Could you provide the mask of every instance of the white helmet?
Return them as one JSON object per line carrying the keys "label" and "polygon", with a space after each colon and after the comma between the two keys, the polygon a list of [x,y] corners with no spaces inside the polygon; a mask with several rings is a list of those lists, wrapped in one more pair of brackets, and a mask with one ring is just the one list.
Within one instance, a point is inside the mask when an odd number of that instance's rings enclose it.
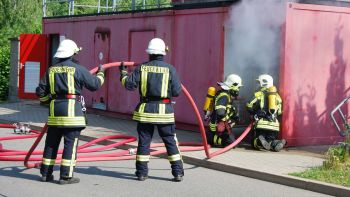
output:
{"label": "white helmet", "polygon": [[149,43],[148,48],[146,50],[147,53],[151,55],[151,54],[158,55],[166,55],[166,46],[163,40],[159,38],[153,38]]}
{"label": "white helmet", "polygon": [[272,85],[273,87],[273,80],[272,76],[271,76],[267,74],[263,74],[259,76],[257,80],[260,84],[261,87],[270,88]]}
{"label": "white helmet", "polygon": [[56,58],[67,58],[72,56],[82,50],[82,48],[77,46],[77,44],[73,41],[68,39],[64,39],[66,40],[61,41],[57,50],[57,51],[54,56]]}
{"label": "white helmet", "polygon": [[244,85],[242,85],[242,81],[241,77],[235,74],[231,74],[227,76],[225,82],[218,82],[218,83],[221,87],[221,88],[225,90],[229,90],[232,86],[240,87]]}

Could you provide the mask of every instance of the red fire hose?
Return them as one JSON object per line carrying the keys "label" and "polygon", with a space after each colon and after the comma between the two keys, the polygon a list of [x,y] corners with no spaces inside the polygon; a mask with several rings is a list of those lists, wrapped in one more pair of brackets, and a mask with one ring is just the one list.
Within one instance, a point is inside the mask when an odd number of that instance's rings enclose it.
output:
{"label": "red fire hose", "polygon": [[[32,155],[42,155],[44,151],[34,151],[44,135],[47,131],[47,125],[46,123],[41,132],[34,130],[30,130],[28,135],[13,136],[7,137],[0,137],[0,141],[33,138],[37,138],[29,151],[11,150],[4,149],[0,142],[0,161],[24,161],[24,166],[28,168],[38,167],[41,163],[42,157],[31,158]],[[208,152],[210,147],[207,142],[204,125],[198,109],[193,99],[187,89],[182,85],[183,90],[186,97],[190,103],[195,113],[198,123],[200,132],[202,137],[203,143],[195,143],[191,142],[179,143],[180,146],[187,146],[179,148],[181,152],[190,151],[205,150],[206,158],[211,158],[227,151],[236,146],[249,132],[251,128],[251,125],[248,126],[238,139],[228,146],[212,153]],[[136,137],[123,135],[112,135],[103,137],[84,144],[78,147],[78,153],[87,153],[106,150],[126,144],[137,140]],[[89,155],[79,155],[77,161],[81,162],[98,161],[109,161],[122,160],[135,159],[135,155],[131,155],[132,152],[136,152],[134,148],[130,150],[113,151],[109,153]],[[87,148],[94,145],[99,142],[111,139],[122,139],[122,140],[109,145],[96,148]],[[106,69],[120,66],[121,62],[115,62],[111,63],[105,64],[102,66]],[[166,153],[166,150],[157,150],[150,153],[152,155],[157,155]],[[15,128],[15,125],[0,124],[0,128]],[[164,143],[151,144],[151,148],[164,147]],[[124,66],[134,66],[135,62],[124,62]],[[98,68],[96,67],[89,72],[95,73]],[[60,164],[61,158],[57,158],[55,162]],[[38,163],[29,164],[29,161],[33,161]],[[62,150],[59,150],[58,154],[62,154]],[[21,155],[27,155],[24,157],[18,157]]]}

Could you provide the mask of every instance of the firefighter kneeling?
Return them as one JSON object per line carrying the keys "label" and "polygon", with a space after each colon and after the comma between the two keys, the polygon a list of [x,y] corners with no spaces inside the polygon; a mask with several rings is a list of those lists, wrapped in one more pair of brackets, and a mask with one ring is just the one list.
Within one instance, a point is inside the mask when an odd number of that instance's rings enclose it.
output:
{"label": "firefighter kneeling", "polygon": [[[219,147],[224,147],[230,145],[235,139],[231,131],[232,126],[239,121],[238,113],[235,107],[233,107],[232,102],[234,98],[237,98],[242,82],[241,78],[237,74],[232,74],[227,76],[225,82],[217,82],[221,89],[216,93],[213,99],[213,111],[210,116],[210,121],[209,126],[210,130],[206,133],[208,142],[211,145]],[[208,96],[209,98],[212,91],[210,88],[208,92]],[[207,113],[205,119],[209,119],[209,114]]]}
{"label": "firefighter kneeling", "polygon": [[259,76],[257,80],[260,86],[259,90],[255,92],[253,99],[247,104],[248,111],[254,119],[253,134],[253,139],[252,146],[256,149],[260,150],[261,149],[272,150],[277,152],[281,150],[285,146],[286,142],[284,139],[280,140],[277,140],[279,132],[279,122],[277,116],[282,115],[282,100],[278,93],[276,88],[273,84],[273,79],[270,75],[264,74]]}

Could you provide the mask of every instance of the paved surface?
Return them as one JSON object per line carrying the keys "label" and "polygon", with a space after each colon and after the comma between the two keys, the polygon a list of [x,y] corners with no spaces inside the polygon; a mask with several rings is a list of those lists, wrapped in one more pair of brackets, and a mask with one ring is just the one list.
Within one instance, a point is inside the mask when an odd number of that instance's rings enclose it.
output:
{"label": "paved surface", "polygon": [[[259,196],[264,197],[290,197],[294,196],[307,197],[315,197],[328,196],[322,194],[254,179],[204,168],[192,165],[185,164],[185,169],[186,173],[183,182],[177,183],[171,181],[170,165],[167,160],[158,158],[152,158],[150,164],[150,178],[144,182],[136,181],[134,175],[134,161],[100,162],[78,163],[76,170],[75,176],[81,179],[80,184],[62,186],[57,184],[57,179],[59,175],[59,167],[55,165],[55,170],[54,174],[56,178],[55,183],[44,183],[37,181],[39,178],[39,169],[25,169],[21,163],[17,162],[0,162],[0,196],[59,196],[69,197],[70,196],[116,196],[120,197],[125,196],[161,196],[235,196],[257,196],[256,192],[259,191]],[[21,140],[21,143],[8,141],[2,142],[5,148],[10,147],[18,150],[27,148],[33,143],[33,139]],[[7,129],[0,129],[0,136],[5,136],[12,135],[11,130]],[[39,144],[38,150],[43,148],[43,142]]]}
{"label": "paved surface", "polygon": [[[317,188],[321,183],[317,183],[316,190],[313,190],[315,186],[312,186],[315,182],[302,180],[289,176],[288,173],[303,171],[311,167],[322,165],[323,159],[322,154],[327,150],[327,146],[312,147],[292,148],[277,153],[251,150],[248,146],[240,145],[239,147],[228,152],[208,160],[206,159],[204,151],[188,152],[183,153],[185,162],[209,168],[256,178],[293,186],[308,189],[315,191],[319,191]],[[35,101],[23,101],[14,103],[0,103],[0,120],[19,122],[29,122],[33,125],[42,127],[47,119],[48,108],[40,105]],[[123,134],[137,136],[135,121],[118,119],[91,114],[88,114],[89,126],[83,131],[82,135],[92,138],[96,138],[108,135]],[[199,133],[187,131],[178,130],[177,135],[180,142],[201,142],[201,137]],[[335,188],[334,192],[339,190],[333,185],[327,184],[326,189],[321,190],[327,193],[331,193],[329,189]],[[153,142],[161,142],[159,136],[155,133]],[[136,147],[136,142],[129,144]],[[213,152],[215,149],[211,149]]]}

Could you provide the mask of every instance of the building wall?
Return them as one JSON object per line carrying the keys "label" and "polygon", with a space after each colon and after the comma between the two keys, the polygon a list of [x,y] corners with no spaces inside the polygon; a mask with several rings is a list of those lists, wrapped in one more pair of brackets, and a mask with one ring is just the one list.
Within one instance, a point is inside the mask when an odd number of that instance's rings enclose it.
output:
{"label": "building wall", "polygon": [[[287,11],[286,32],[284,62],[281,67],[281,73],[280,77],[281,81],[280,87],[284,101],[284,114],[282,120],[282,136],[287,139],[290,145],[304,145],[327,144],[335,143],[341,140],[334,126],[330,117],[331,110],[349,94],[350,78],[349,62],[350,46],[349,38],[350,32],[350,9],[348,8],[301,4],[292,4],[288,5]],[[343,113],[348,114],[349,110],[347,107]]]}
{"label": "building wall", "polygon": [[[78,60],[89,69],[95,67],[100,63],[119,61],[132,61],[141,62],[147,60],[147,55],[144,51],[146,48],[149,40],[154,36],[162,38],[169,45],[170,51],[166,57],[166,61],[172,63],[176,68],[183,84],[190,92],[197,103],[198,108],[202,108],[208,87],[223,79],[223,31],[224,19],[227,14],[227,8],[223,7],[215,8],[180,10],[103,16],[95,16],[60,19],[43,19],[43,34],[59,34],[76,41],[78,45],[83,47],[83,51],[76,56]],[[139,100],[138,96],[138,92],[129,92],[124,89],[119,81],[119,71],[116,67],[108,70],[107,75],[107,80],[102,95],[107,91],[108,98],[104,98],[107,103],[107,110],[115,112],[131,114]],[[183,95],[175,99],[176,121],[189,124],[196,124],[196,120],[193,112],[188,110],[191,107]],[[101,42],[95,34],[99,32],[107,32],[106,42],[105,47],[109,47],[109,54],[103,54],[108,57],[99,62],[98,55],[98,50],[103,50],[103,45],[101,48]],[[88,106],[92,105],[93,100],[99,100],[97,93],[84,92]]]}

